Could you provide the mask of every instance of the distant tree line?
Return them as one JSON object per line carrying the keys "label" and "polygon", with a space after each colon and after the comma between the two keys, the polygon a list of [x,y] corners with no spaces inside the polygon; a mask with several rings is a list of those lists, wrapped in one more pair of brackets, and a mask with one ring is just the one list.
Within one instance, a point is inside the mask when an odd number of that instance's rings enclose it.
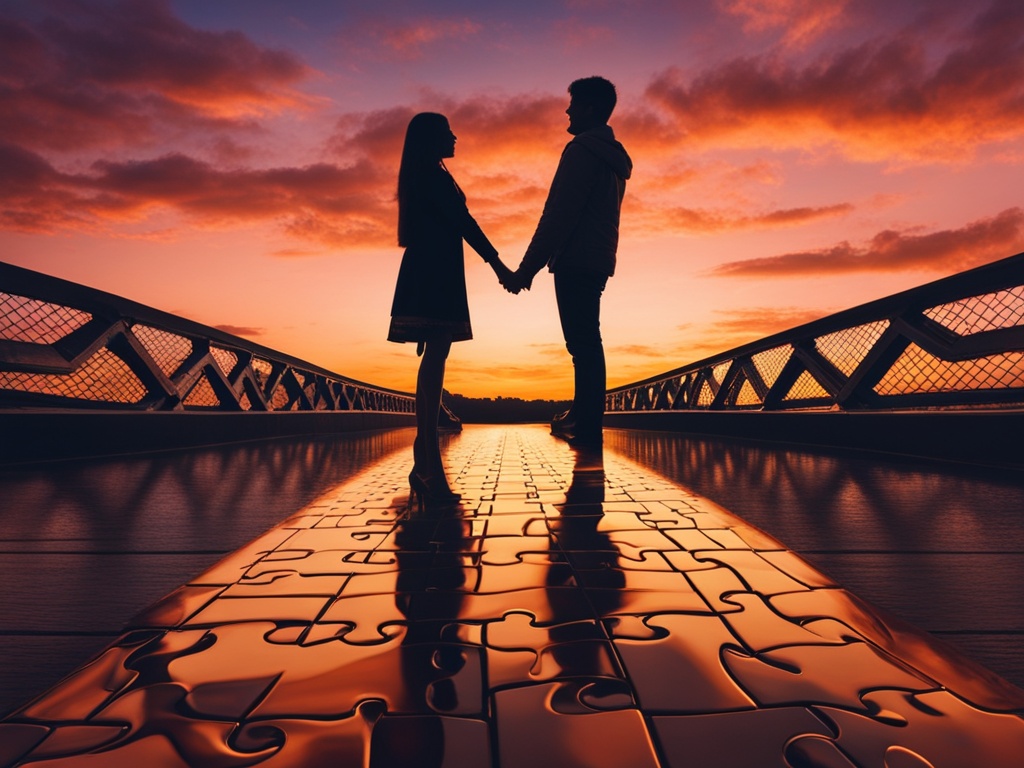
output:
{"label": "distant tree line", "polygon": [[571,402],[567,400],[525,400],[518,398],[499,397],[495,398],[471,398],[445,391],[444,396],[444,404],[464,423],[470,424],[475,423],[491,424],[508,423],[548,423],[555,414],[567,410]]}

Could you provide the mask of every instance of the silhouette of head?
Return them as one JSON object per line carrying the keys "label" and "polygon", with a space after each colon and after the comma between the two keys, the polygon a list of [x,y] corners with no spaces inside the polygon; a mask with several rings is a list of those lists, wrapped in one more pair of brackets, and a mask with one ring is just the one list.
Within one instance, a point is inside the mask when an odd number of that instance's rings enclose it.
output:
{"label": "silhouette of head", "polygon": [[444,167],[442,159],[454,156],[456,139],[445,116],[439,113],[426,112],[416,114],[410,121],[406,132],[399,170],[397,196],[399,207],[398,238],[399,245],[408,245],[408,208],[413,192],[428,174]]}
{"label": "silhouette of head", "polygon": [[569,86],[570,104],[566,111],[570,121],[567,131],[575,135],[607,123],[613,111],[617,101],[616,89],[612,83],[603,77],[593,76],[573,81]]}
{"label": "silhouette of head", "polygon": [[456,136],[452,133],[447,117],[439,113],[424,112],[415,115],[410,121],[406,133],[401,162],[402,167],[411,164],[422,166],[435,164],[444,158],[454,156]]}

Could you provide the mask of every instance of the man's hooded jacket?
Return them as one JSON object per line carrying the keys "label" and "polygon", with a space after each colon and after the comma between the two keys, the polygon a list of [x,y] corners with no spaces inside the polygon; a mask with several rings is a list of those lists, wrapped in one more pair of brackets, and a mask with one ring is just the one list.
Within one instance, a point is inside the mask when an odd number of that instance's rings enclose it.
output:
{"label": "man's hooded jacket", "polygon": [[546,265],[552,273],[564,270],[587,270],[610,276],[615,270],[620,211],[626,183],[632,172],[632,162],[624,148],[615,138],[610,126],[603,125],[576,135],[564,149],[549,192],[538,227],[523,259],[522,266],[532,276]]}

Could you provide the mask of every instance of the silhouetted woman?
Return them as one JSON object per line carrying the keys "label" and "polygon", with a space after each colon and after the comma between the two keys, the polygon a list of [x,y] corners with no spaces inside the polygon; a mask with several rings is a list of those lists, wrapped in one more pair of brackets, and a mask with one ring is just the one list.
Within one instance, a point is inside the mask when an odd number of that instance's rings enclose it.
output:
{"label": "silhouetted woman", "polygon": [[454,157],[456,138],[445,115],[421,112],[411,119],[406,133],[398,179],[398,243],[405,248],[393,301],[388,339],[397,342],[416,342],[422,356],[416,386],[417,434],[414,445],[414,467],[409,478],[411,491],[424,503],[450,503],[460,499],[449,487],[441,461],[437,429],[446,360],[453,342],[472,339],[466,289],[463,244],[464,239],[490,264],[502,282],[511,274],[468,210],[465,197],[444,164],[444,158]]}

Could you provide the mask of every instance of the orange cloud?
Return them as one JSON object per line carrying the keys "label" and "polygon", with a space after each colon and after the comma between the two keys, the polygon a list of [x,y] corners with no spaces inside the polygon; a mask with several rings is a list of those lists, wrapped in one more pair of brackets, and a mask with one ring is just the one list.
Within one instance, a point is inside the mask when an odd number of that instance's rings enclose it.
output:
{"label": "orange cloud", "polygon": [[481,25],[470,20],[464,19],[424,19],[414,24],[401,26],[388,25],[381,33],[381,40],[389,47],[396,51],[408,54],[418,55],[422,46],[449,38],[463,39],[480,32]]}
{"label": "orange cloud", "polygon": [[421,111],[440,112],[448,117],[453,131],[458,137],[457,156],[461,156],[465,147],[470,147],[475,160],[487,163],[497,161],[503,166],[552,148],[557,152],[570,137],[563,132],[567,121],[564,111],[569,98],[544,95],[518,95],[502,98],[490,96],[473,96],[461,100],[439,94],[427,94],[419,99],[417,104],[342,116],[336,123],[335,130],[328,142],[328,150],[340,157],[362,156],[375,158],[393,165],[396,172],[405,130],[413,115]]}
{"label": "orange cloud", "polygon": [[1024,6],[1012,0],[996,0],[958,37],[961,45],[936,58],[927,41],[907,32],[818,56],[808,64],[796,65],[776,55],[734,59],[689,78],[677,69],[668,69],[652,79],[645,97],[673,118],[688,141],[720,145],[788,147],[836,146],[852,157],[869,160],[891,159],[894,155],[916,159],[958,161],[980,144],[1018,138],[1024,135],[1024,23]]}
{"label": "orange cloud", "polygon": [[10,229],[42,232],[64,228],[97,229],[109,224],[141,218],[155,208],[168,208],[201,223],[212,225],[284,219],[287,229],[302,238],[333,243],[340,237],[356,237],[347,244],[391,244],[392,216],[391,203],[380,195],[385,182],[377,167],[364,161],[345,168],[324,163],[298,168],[224,170],[179,153],[145,161],[96,162],[89,174],[69,174],[60,172],[41,156],[17,147],[0,144],[0,225]]}
{"label": "orange cloud", "polygon": [[[820,310],[797,307],[751,307],[736,310],[716,311],[717,318],[708,326],[722,337],[735,338],[739,336],[746,338],[741,343],[771,335],[818,319],[829,314],[832,310]],[[735,343],[723,347],[720,341],[714,343],[720,352],[739,344]],[[709,329],[705,329],[702,334],[706,334]]]}
{"label": "orange cloud", "polygon": [[921,270],[951,272],[960,271],[1011,255],[1024,249],[1024,209],[1014,207],[1003,211],[996,216],[972,222],[958,229],[938,231],[926,234],[913,234],[888,230],[878,233],[864,247],[856,247],[847,242],[815,251],[789,253],[776,256],[729,262],[716,267],[710,274],[728,277],[783,277],[829,275],[860,272],[893,272],[909,270]]}
{"label": "orange cloud", "polygon": [[817,207],[803,207],[773,210],[754,215],[748,215],[719,210],[696,209],[683,207],[655,206],[631,203],[630,215],[638,219],[633,225],[653,230],[700,233],[707,233],[756,228],[774,228],[800,225],[820,219],[843,216],[853,211],[854,205],[846,203]]}
{"label": "orange cloud", "polygon": [[371,17],[348,28],[341,36],[341,44],[350,52],[370,60],[392,58],[395,54],[404,59],[417,59],[424,55],[425,48],[451,40],[465,40],[481,32],[482,25],[466,17],[433,18],[425,17],[409,20],[386,17]]}
{"label": "orange cloud", "polygon": [[[563,133],[564,99],[527,95],[507,98],[475,97],[460,101],[440,96],[435,103],[346,115],[337,120],[334,133],[327,143],[327,154],[340,162],[264,169],[221,167],[180,152],[144,160],[95,162],[87,173],[65,174],[39,153],[12,144],[0,146],[0,226],[21,231],[48,232],[64,228],[97,231],[143,217],[161,208],[179,213],[200,224],[219,226],[262,221],[278,221],[284,232],[300,240],[336,248],[394,245],[394,189],[402,140],[410,117],[423,108],[446,112],[461,140],[459,154],[468,156],[463,170],[453,161],[457,176],[469,195],[472,211],[494,236],[525,237],[535,225],[562,145],[569,137]],[[230,142],[222,149],[229,162],[245,158]]]}
{"label": "orange cloud", "polygon": [[797,46],[807,44],[836,26],[842,19],[848,0],[832,0],[824,3],[819,0],[718,0],[717,5],[725,12],[745,19],[744,30],[748,33],[758,33],[783,29],[784,33],[782,41],[784,45]]}
{"label": "orange cloud", "polygon": [[244,326],[238,326],[226,324],[213,326],[219,331],[237,336],[246,337],[262,336],[266,332],[264,328]]}
{"label": "orange cloud", "polygon": [[[426,95],[415,105],[341,116],[327,145],[330,154],[347,162],[367,162],[379,169],[381,181],[378,196],[383,199],[393,199],[401,148],[408,122],[418,111],[436,111],[445,114],[458,138],[456,158],[448,163],[468,197],[471,211],[491,237],[527,237],[537,222],[562,147],[570,138],[564,131],[566,98],[542,95],[517,95],[505,98],[476,96],[461,100],[441,95]],[[322,231],[328,242],[336,239],[328,231]],[[394,223],[388,220],[388,234],[390,238]]]}

